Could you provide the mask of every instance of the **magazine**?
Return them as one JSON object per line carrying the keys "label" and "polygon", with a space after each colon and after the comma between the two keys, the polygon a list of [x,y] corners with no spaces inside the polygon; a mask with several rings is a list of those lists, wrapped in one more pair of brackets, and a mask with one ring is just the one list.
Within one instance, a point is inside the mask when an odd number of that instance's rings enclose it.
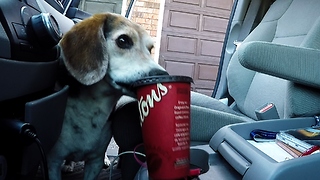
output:
{"label": "magazine", "polygon": [[[309,140],[306,140],[305,135],[301,134],[306,128],[302,128],[298,129],[292,129],[278,132],[276,136],[276,141],[278,145],[289,153],[294,157],[299,157],[308,155],[316,153],[320,152],[319,151],[320,146],[316,145],[318,144],[313,144],[309,143],[310,141],[310,137],[308,136]],[[317,142],[314,140],[312,140],[312,142]],[[294,136],[298,134],[300,136]],[[320,138],[318,141],[320,142]]]}
{"label": "magazine", "polygon": [[308,143],[314,145],[320,146],[320,127],[316,126],[318,127],[310,127],[294,129],[292,129],[286,130],[281,132],[283,132],[292,136],[298,139]]}
{"label": "magazine", "polygon": [[303,153],[294,148],[287,144],[279,140],[277,140],[275,141],[277,145],[281,147],[281,148],[287,152],[292,156],[295,158],[300,157],[304,154]]}

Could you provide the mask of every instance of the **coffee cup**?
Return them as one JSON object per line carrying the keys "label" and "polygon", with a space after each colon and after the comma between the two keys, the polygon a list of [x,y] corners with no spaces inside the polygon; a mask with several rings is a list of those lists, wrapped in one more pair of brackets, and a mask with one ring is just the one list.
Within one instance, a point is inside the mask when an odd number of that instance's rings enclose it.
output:
{"label": "coffee cup", "polygon": [[150,179],[183,179],[188,176],[190,169],[189,165],[190,155],[190,94],[192,78],[185,76],[175,76],[165,75],[163,76],[153,76],[138,80],[134,83],[134,87],[136,90],[139,108],[143,139],[146,154],[147,166]]}

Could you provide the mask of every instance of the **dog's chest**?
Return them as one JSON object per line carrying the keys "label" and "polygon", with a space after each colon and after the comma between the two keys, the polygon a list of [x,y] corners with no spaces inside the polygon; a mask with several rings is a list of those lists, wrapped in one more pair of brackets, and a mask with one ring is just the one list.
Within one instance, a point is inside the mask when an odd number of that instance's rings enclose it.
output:
{"label": "dog's chest", "polygon": [[99,149],[105,149],[107,145],[111,138],[111,123],[108,119],[119,97],[116,94],[111,96],[105,96],[97,94],[100,90],[97,90],[96,94],[86,93],[83,95],[76,97],[69,97],[65,114],[65,117],[61,137],[63,140],[67,149],[71,152],[73,152],[73,159],[85,159],[87,155]]}

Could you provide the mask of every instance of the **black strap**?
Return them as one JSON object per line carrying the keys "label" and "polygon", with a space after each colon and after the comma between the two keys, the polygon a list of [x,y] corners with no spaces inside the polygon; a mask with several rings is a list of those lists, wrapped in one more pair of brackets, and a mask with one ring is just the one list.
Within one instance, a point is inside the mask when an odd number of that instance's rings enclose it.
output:
{"label": "black strap", "polygon": [[243,22],[240,33],[239,34],[238,41],[243,41],[248,35],[251,31],[255,20],[259,9],[261,4],[261,1],[263,0],[251,0],[250,4]]}

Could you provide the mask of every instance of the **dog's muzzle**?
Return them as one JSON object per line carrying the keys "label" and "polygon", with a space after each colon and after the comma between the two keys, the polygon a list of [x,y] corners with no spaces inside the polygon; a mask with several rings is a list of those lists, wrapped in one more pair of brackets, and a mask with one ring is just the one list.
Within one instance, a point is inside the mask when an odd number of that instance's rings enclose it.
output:
{"label": "dog's muzzle", "polygon": [[165,75],[169,75],[168,72],[167,72],[163,70],[158,69],[154,69],[150,71],[148,75],[150,76]]}
{"label": "dog's muzzle", "polygon": [[[117,82],[115,81],[107,74],[105,78],[109,84],[115,88],[116,89],[122,91],[123,94],[133,97],[137,96],[136,95],[132,86],[133,81],[131,84],[122,82]],[[152,71],[151,69],[147,75],[146,73],[146,77],[151,76],[170,75],[165,70],[157,69],[152,69]]]}

